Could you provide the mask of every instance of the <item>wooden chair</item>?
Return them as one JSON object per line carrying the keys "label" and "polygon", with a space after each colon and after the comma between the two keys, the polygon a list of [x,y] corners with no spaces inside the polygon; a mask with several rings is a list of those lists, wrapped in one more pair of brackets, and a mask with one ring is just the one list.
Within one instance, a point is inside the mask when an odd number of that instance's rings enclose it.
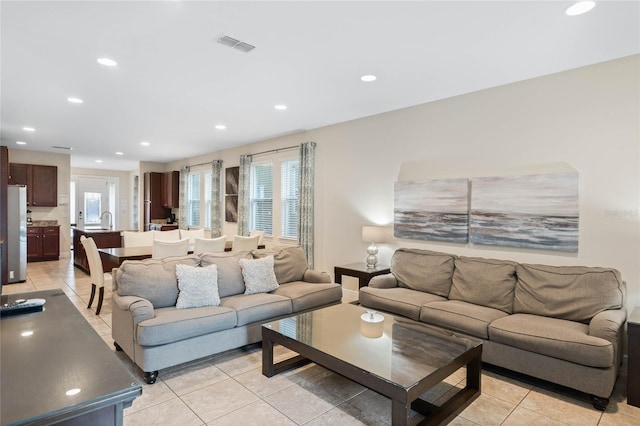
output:
{"label": "wooden chair", "polygon": [[251,236],[248,237],[236,235],[233,242],[232,249],[234,251],[248,251],[252,250],[257,249],[258,245],[258,241],[260,237],[259,235]]}
{"label": "wooden chair", "polygon": [[153,245],[154,237],[154,231],[139,232],[133,231],[123,231],[123,239],[124,247],[150,247]]}
{"label": "wooden chair", "polygon": [[99,295],[96,312],[98,316],[100,313],[104,298],[104,288],[105,282],[110,283],[112,279],[111,275],[104,273],[99,253],[95,242],[92,237],[87,237],[83,235],[79,238],[87,256],[92,284],[90,299],[87,308],[90,309],[92,305],[96,292],[96,288],[99,288]]}
{"label": "wooden chair", "polygon": [[226,240],[226,236],[222,236],[217,238],[195,238],[194,254],[207,253],[217,252],[221,252],[225,251]]}
{"label": "wooden chair", "polygon": [[184,256],[188,254],[189,243],[189,239],[187,238],[180,240],[176,241],[172,241],[156,240],[153,241],[152,256],[153,259],[161,259],[166,257],[177,256]]}

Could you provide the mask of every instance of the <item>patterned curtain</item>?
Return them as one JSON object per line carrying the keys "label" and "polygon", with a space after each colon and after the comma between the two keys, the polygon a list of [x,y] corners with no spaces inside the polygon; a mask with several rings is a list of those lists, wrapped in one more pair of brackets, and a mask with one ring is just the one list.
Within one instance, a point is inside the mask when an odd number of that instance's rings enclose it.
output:
{"label": "patterned curtain", "polygon": [[212,238],[220,237],[222,234],[222,216],[221,185],[222,160],[214,160],[212,163],[211,192],[211,221],[210,226]]}
{"label": "patterned curtain", "polygon": [[300,245],[305,251],[309,268],[313,269],[314,263],[314,180],[315,142],[307,142],[300,145],[300,150],[299,165],[300,169],[299,180],[298,241]]}
{"label": "patterned curtain", "polygon": [[247,155],[242,155],[240,158],[238,192],[238,225],[237,234],[243,236],[249,236],[249,225],[250,181],[251,160],[251,156]]}
{"label": "patterned curtain", "polygon": [[187,166],[185,166],[180,169],[180,182],[179,205],[179,229],[187,229],[187,217],[188,179],[190,168]]}

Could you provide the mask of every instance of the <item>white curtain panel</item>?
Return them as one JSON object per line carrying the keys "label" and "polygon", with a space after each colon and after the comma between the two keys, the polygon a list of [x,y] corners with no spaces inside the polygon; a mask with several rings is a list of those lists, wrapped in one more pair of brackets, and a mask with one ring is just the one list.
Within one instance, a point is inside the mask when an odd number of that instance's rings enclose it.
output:
{"label": "white curtain panel", "polygon": [[247,155],[242,155],[240,158],[238,192],[238,224],[237,235],[244,236],[249,236],[249,220],[250,186],[251,156]]}
{"label": "white curtain panel", "polygon": [[222,235],[222,217],[223,213],[222,210],[221,187],[222,160],[214,160],[212,163],[211,186],[211,210],[210,215],[211,221],[210,226],[211,232],[211,236],[213,239]]}
{"label": "white curtain panel", "polygon": [[187,166],[185,166],[180,169],[179,208],[179,229],[187,229],[187,202],[188,180],[190,168]]}
{"label": "white curtain panel", "polygon": [[305,252],[309,268],[313,270],[314,262],[314,172],[315,152],[316,142],[306,142],[300,145],[300,152],[299,165],[300,169],[299,180],[299,197],[298,226],[298,242]]}

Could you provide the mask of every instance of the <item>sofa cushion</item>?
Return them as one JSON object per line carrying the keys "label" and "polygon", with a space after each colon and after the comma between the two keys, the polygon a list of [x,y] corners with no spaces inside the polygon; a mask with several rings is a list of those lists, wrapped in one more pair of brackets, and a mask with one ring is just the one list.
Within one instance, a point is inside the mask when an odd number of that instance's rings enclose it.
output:
{"label": "sofa cushion", "polygon": [[138,325],[136,329],[136,337],[137,343],[143,346],[149,346],[162,345],[194,337],[232,328],[236,325],[237,319],[236,312],[232,309],[225,307],[210,306],[191,309],[178,309],[174,307],[154,309],[154,318],[142,321]]}
{"label": "sofa cushion", "polygon": [[514,301],[514,312],[532,314],[575,321],[587,322],[598,313],[610,309],[620,309],[624,306],[625,286],[618,271],[610,268],[571,266],[556,266],[521,264],[516,267],[517,280]]}
{"label": "sofa cushion", "polygon": [[504,311],[457,300],[450,300],[448,301],[437,301],[428,303],[423,306],[420,312],[420,321],[430,324],[484,339],[489,339],[488,327],[491,322],[497,319],[508,315]]}
{"label": "sofa cushion", "polygon": [[414,249],[398,249],[391,258],[391,272],[397,278],[399,287],[403,287],[430,293],[445,297],[449,295],[454,267],[454,255],[426,250]]}
{"label": "sofa cushion", "polygon": [[177,309],[193,308],[207,306],[216,306],[220,304],[220,299],[218,291],[217,276],[217,265],[210,265],[206,267],[195,267],[187,265],[177,264],[176,270],[179,292],[176,304]]}
{"label": "sofa cushion", "polygon": [[342,297],[342,287],[334,283],[310,283],[298,281],[282,284],[272,293],[277,295],[286,297],[291,299],[293,312],[298,312],[334,303],[340,302]]}
{"label": "sofa cushion", "polygon": [[268,256],[258,259],[241,259],[239,260],[245,284],[245,294],[265,293],[270,292],[278,288],[278,283],[274,271],[274,260],[273,256]]}
{"label": "sofa cushion", "polygon": [[507,345],[528,351],[592,367],[606,368],[613,365],[614,349],[612,343],[604,339],[588,335],[588,325],[577,322],[526,314],[514,314],[495,320],[489,327],[489,336],[491,341]]}
{"label": "sofa cushion", "polygon": [[382,310],[392,313],[398,314],[415,320],[419,320],[421,307],[427,303],[435,301],[444,301],[446,298],[433,294],[401,287],[389,288],[374,288],[366,286],[359,289],[359,302],[365,307]]}
{"label": "sofa cushion", "polygon": [[292,304],[290,299],[282,296],[268,293],[259,293],[247,295],[237,295],[226,297],[221,300],[221,306],[231,308],[236,311],[237,319],[237,326],[243,326],[247,324],[253,323],[270,319],[274,317],[286,315],[292,313]]}
{"label": "sofa cushion", "polygon": [[303,247],[298,246],[282,246],[269,249],[260,249],[251,251],[254,258],[260,258],[272,255],[274,256],[274,270],[278,283],[280,284],[302,280],[304,274],[308,267],[306,258]]}
{"label": "sofa cushion", "polygon": [[452,282],[452,286],[449,295],[449,300],[462,300],[473,304],[501,310],[508,313],[512,313],[513,307],[514,290],[516,282],[516,267],[517,263],[505,260],[465,257],[456,257]]}
{"label": "sofa cushion", "polygon": [[178,263],[193,266],[198,266],[200,262],[199,257],[192,255],[162,260],[148,259],[137,261],[126,261],[116,270],[117,292],[120,296],[137,296],[149,300],[155,308],[175,306],[178,295],[178,288],[175,267]]}
{"label": "sofa cushion", "polygon": [[242,273],[239,261],[241,259],[252,259],[250,251],[230,252],[204,253],[200,255],[201,261],[201,265],[205,267],[213,264],[217,265],[218,271],[218,286],[219,294],[221,298],[233,295],[244,293],[245,287]]}

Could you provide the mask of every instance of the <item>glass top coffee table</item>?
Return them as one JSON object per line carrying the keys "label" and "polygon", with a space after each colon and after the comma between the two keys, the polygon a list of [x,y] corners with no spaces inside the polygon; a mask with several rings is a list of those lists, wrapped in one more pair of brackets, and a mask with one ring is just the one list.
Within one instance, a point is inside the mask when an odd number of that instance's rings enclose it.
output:
{"label": "glass top coffee table", "polygon": [[[262,326],[263,348],[262,373],[268,377],[312,361],[392,399],[392,425],[412,424],[417,419],[412,419],[412,409],[426,417],[419,424],[438,424],[458,413],[480,395],[482,345],[480,341],[459,337],[452,333],[411,320],[384,313],[384,322],[376,324],[363,321],[360,316],[368,311],[363,307],[350,304],[340,304],[267,323]],[[466,368],[466,386],[439,407],[418,398],[464,365]],[[298,353],[295,357],[274,364],[273,350],[274,344],[279,344]],[[381,337],[364,337],[380,333]]]}

